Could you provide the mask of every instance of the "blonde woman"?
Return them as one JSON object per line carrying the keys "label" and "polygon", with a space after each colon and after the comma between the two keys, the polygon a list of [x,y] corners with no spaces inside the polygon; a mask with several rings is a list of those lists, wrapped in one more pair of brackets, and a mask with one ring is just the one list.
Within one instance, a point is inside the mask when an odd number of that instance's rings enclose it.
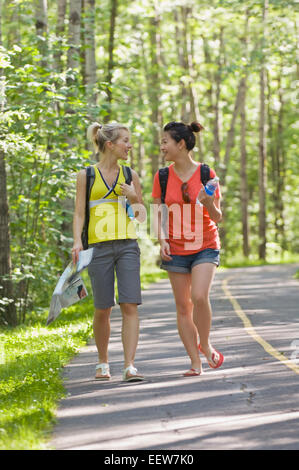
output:
{"label": "blonde woman", "polygon": [[[144,379],[134,366],[134,361],[139,335],[139,327],[138,306],[141,302],[140,271],[140,252],[134,226],[120,201],[120,197],[125,196],[130,204],[143,204],[142,198],[141,187],[137,173],[131,169],[133,183],[129,185],[125,183],[125,177],[122,165],[119,164],[119,160],[127,160],[129,151],[132,147],[128,127],[117,123],[103,124],[94,123],[88,128],[87,136],[93,143],[100,156],[98,163],[94,165],[95,179],[91,189],[89,206],[88,247],[94,247],[93,258],[88,268],[92,286],[95,308],[93,325],[94,335],[99,357],[95,378],[99,380],[107,380],[111,378],[108,355],[108,346],[110,335],[110,314],[115,301],[114,280],[116,271],[118,290],[118,300],[122,314],[122,341],[124,353],[124,360],[123,381],[140,381]],[[86,191],[86,170],[82,169],[77,175],[76,199],[73,226],[74,243],[72,253],[74,263],[78,260],[79,253],[83,248],[81,238],[85,217]]]}

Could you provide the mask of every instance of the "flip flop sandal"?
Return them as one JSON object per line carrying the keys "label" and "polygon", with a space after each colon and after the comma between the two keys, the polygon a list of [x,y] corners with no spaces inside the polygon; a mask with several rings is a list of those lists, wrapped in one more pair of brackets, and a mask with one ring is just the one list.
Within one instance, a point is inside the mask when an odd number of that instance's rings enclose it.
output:
{"label": "flip flop sandal", "polygon": [[140,374],[138,374],[137,370],[134,366],[130,365],[123,371],[123,381],[128,382],[132,382],[143,381],[145,377]]}
{"label": "flip flop sandal", "polygon": [[191,368],[191,369],[183,374],[184,377],[189,377],[200,376],[202,372],[201,369],[197,368]]}
{"label": "flip flop sandal", "polygon": [[[110,366],[106,363],[101,363],[96,366],[96,373],[95,378],[96,380],[105,381],[110,380],[111,378],[109,367]],[[98,374],[97,370],[100,370],[100,374]]]}
{"label": "flip flop sandal", "polygon": [[[207,362],[208,360],[209,367],[215,369],[220,367],[224,361],[224,357],[222,353],[213,348],[213,351],[210,357],[207,357],[206,355]],[[201,347],[200,343],[198,347],[200,352],[205,355],[202,350]],[[215,360],[216,355],[215,353],[219,354],[218,355],[218,361]]]}

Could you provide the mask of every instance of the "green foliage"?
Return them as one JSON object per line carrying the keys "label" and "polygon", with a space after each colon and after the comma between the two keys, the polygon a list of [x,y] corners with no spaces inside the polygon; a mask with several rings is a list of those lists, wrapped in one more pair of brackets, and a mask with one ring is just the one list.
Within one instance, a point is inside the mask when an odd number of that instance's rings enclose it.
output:
{"label": "green foliage", "polygon": [[[0,137],[0,148],[5,153],[10,219],[12,274],[19,323],[23,323],[27,311],[48,305],[57,278],[69,258],[72,239],[71,225],[74,199],[76,172],[94,158],[87,146],[85,135],[87,126],[91,120],[103,121],[109,111],[112,119],[125,123],[131,128],[133,147],[131,163],[140,175],[147,210],[151,201],[153,161],[163,166],[158,144],[153,135],[154,129],[158,130],[168,121],[181,119],[184,86],[189,100],[192,86],[198,102],[198,112],[205,129],[201,137],[201,154],[197,145],[194,156],[222,170],[238,85],[241,77],[248,73],[246,104],[247,129],[246,134],[249,228],[251,258],[256,258],[259,244],[258,225],[259,205],[258,182],[259,116],[259,75],[262,58],[267,70],[267,117],[268,123],[267,194],[266,199],[268,256],[299,252],[298,193],[298,174],[296,111],[296,25],[289,5],[294,3],[279,0],[270,2],[264,52],[261,48],[262,2],[240,2],[236,0],[192,2],[163,0],[159,2],[146,1],[120,2],[117,13],[114,46],[112,82],[107,83],[108,50],[110,19],[110,1],[96,3],[95,41],[97,66],[97,104],[91,105],[87,99],[84,69],[84,36],[86,16],[81,29],[80,64],[78,69],[67,68],[67,55],[69,50],[68,19],[64,20],[64,31],[57,31],[57,2],[48,2],[48,31],[45,37],[37,37],[35,13],[32,1],[27,0],[20,2],[5,2],[2,20],[2,45],[0,49]],[[226,169],[226,185],[222,189],[227,210],[222,225],[225,229],[223,258],[226,262],[233,256],[242,257],[242,245],[240,193],[240,120],[238,115],[235,125],[235,138]],[[213,149],[214,139],[216,81],[219,77],[220,143],[220,162],[216,162]],[[279,148],[282,152],[278,178],[274,179],[275,159]],[[244,51],[245,12],[248,11],[247,56]],[[283,210],[278,214],[276,195],[279,187],[278,197],[283,203]],[[185,48],[188,54],[188,70],[181,58]],[[107,100],[107,87],[112,92],[111,107]],[[154,110],[158,111],[158,122],[152,122]],[[225,47],[221,51],[220,34]],[[143,272],[147,269],[143,259]],[[194,118],[189,109],[190,121]]]}
{"label": "green foliage", "polygon": [[[195,157],[222,171],[238,83],[247,72],[246,117],[247,121],[246,138],[250,257],[244,260],[242,253],[240,167],[240,116],[235,122],[235,137],[226,168],[226,183],[222,190],[226,208],[225,218],[220,227],[226,228],[222,261],[225,266],[258,263],[259,234],[258,230],[259,204],[258,177],[259,127],[259,86],[261,63],[267,70],[266,106],[267,110],[267,188],[266,201],[268,262],[297,261],[299,250],[299,224],[298,220],[299,180],[296,93],[297,83],[295,1],[277,0],[270,2],[263,51],[261,45],[263,2],[228,0],[219,1],[171,0],[120,1],[116,20],[112,81],[107,83],[108,51],[110,20],[110,1],[96,2],[95,40],[97,67],[97,104],[89,104],[84,67],[84,36],[86,17],[81,29],[80,64],[77,69],[67,68],[67,55],[70,47],[68,35],[69,19],[64,20],[64,31],[57,31],[57,2],[49,0],[47,35],[37,37],[34,1],[3,1],[0,56],[0,149],[5,157],[9,208],[13,293],[20,325],[15,330],[1,329],[0,348],[0,448],[31,449],[44,448],[41,437],[53,419],[57,399],[65,394],[61,382],[61,368],[90,336],[92,308],[89,299],[68,309],[48,328],[44,327],[51,295],[59,276],[69,259],[72,240],[71,226],[76,172],[94,159],[85,139],[87,125],[93,120],[103,121],[109,112],[112,120],[125,123],[131,128],[133,147],[130,164],[139,172],[147,210],[151,202],[153,162],[164,165],[153,133],[170,120],[181,120],[183,106],[187,96],[190,121],[194,119],[189,102],[192,93],[197,97],[199,118],[205,129],[194,153]],[[146,237],[140,240],[142,259],[142,285],[167,275],[159,269],[159,249],[155,242]],[[220,163],[215,160],[214,146],[215,104],[219,78]],[[248,12],[247,55],[244,48],[246,12]],[[3,308],[13,299],[1,298],[0,303],[0,321]],[[112,104],[107,101],[107,89],[112,93]],[[154,110],[159,118],[152,123]],[[221,33],[224,46],[221,50]]]}

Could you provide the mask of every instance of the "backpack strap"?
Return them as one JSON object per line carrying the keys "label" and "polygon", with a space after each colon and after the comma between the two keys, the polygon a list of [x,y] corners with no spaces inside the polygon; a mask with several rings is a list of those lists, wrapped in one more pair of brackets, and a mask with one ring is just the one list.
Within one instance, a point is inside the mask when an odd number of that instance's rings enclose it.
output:
{"label": "backpack strap", "polygon": [[166,194],[167,184],[169,172],[169,167],[166,167],[159,169],[159,179],[161,190],[161,203],[164,204],[165,202],[165,198]]}
{"label": "backpack strap", "polygon": [[204,186],[205,186],[207,182],[211,179],[210,174],[210,169],[209,165],[202,163],[201,166],[201,181]]}
{"label": "backpack strap", "polygon": [[131,168],[127,166],[123,165],[122,164],[123,173],[125,177],[125,183],[129,185],[131,184],[132,180],[132,175]]}
{"label": "backpack strap", "polygon": [[[129,185],[131,184],[132,180],[132,172],[130,167],[123,165],[122,166],[123,172],[125,179],[125,183]],[[126,212],[129,218],[132,220],[135,218],[134,213],[128,200],[127,198],[126,200],[125,206],[126,208]]]}
{"label": "backpack strap", "polygon": [[[166,190],[169,172],[169,167],[165,167],[160,169],[159,170],[159,179],[161,190],[161,203],[165,203]],[[210,174],[210,169],[209,165],[203,163],[202,165],[201,163],[201,181],[204,186],[205,186],[207,182],[211,179]]]}
{"label": "backpack strap", "polygon": [[95,170],[93,166],[88,166],[86,169],[86,191],[85,212],[85,220],[83,229],[81,237],[84,250],[88,249],[88,236],[89,214],[89,203],[92,186],[93,186],[95,178]]}

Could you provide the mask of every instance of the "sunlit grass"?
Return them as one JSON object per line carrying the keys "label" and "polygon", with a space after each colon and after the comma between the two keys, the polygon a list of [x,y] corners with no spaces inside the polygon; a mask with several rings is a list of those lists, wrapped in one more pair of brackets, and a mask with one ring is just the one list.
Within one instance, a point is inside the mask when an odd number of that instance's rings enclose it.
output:
{"label": "sunlit grass", "polygon": [[299,263],[299,254],[296,254],[288,252],[284,252],[283,254],[279,253],[269,252],[266,260],[261,260],[256,256],[251,256],[247,258],[243,257],[239,255],[234,256],[230,256],[229,258],[222,257],[221,264],[222,267],[232,268],[235,267],[259,266],[266,265],[280,264]]}
{"label": "sunlit grass", "polygon": [[49,430],[54,421],[57,402],[65,393],[61,377],[62,368],[86,342],[92,333],[92,305],[90,299],[69,308],[53,323],[49,326],[45,327],[48,311],[40,316],[39,320],[35,325],[29,326],[23,325],[13,330],[1,330],[0,335],[1,346],[0,383],[0,449],[41,449],[45,447],[45,432]]}

